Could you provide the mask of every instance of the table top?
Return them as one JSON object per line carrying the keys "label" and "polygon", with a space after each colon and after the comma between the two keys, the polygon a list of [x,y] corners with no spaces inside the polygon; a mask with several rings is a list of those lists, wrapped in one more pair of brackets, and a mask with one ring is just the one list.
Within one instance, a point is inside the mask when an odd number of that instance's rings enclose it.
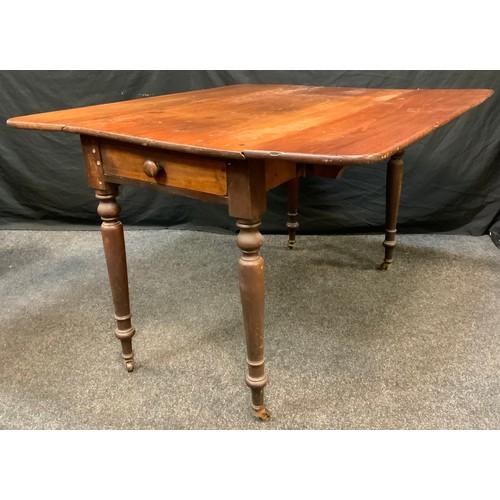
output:
{"label": "table top", "polygon": [[316,164],[362,164],[383,160],[486,100],[494,91],[486,89],[378,89],[300,86],[294,85],[234,85],[224,87],[159,96],[12,118],[7,123],[10,127],[43,130],[59,130],[183,152],[232,158],[269,158]]}

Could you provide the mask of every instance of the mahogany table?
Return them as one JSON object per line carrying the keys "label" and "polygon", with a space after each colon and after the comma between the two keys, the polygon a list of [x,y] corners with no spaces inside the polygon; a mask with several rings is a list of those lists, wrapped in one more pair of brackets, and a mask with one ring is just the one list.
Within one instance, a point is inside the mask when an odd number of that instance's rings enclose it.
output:
{"label": "mahogany table", "polygon": [[236,241],[241,253],[238,265],[240,291],[246,339],[248,371],[245,382],[251,390],[253,414],[261,420],[269,420],[269,413],[264,404],[263,390],[267,383],[264,367],[264,261],[259,251],[264,241],[259,229],[266,206],[266,191],[287,182],[289,195],[288,212],[289,246],[293,247],[297,225],[298,178],[309,174],[337,178],[346,167],[388,160],[385,246],[385,258],[379,269],[386,270],[392,262],[399,202],[402,183],[404,148],[486,100],[494,92],[480,89],[454,90],[406,90],[320,87],[285,85],[237,85],[39,114],[9,119],[7,125],[17,128],[64,131],[80,135],[89,182],[99,201],[98,212],[102,219],[101,229],[117,324],[116,335],[121,342],[123,358],[128,371],[134,370],[132,340],[135,330],[131,323],[124,237],[117,197],[119,184],[160,189],[165,192],[225,204],[239,229]]}

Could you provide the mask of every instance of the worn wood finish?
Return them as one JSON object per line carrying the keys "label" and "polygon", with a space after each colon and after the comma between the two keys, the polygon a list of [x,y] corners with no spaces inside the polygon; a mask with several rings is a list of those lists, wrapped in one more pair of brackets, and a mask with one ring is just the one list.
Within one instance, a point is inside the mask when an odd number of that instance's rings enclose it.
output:
{"label": "worn wood finish", "polygon": [[255,160],[251,161],[232,161],[228,163],[228,207],[229,215],[235,218],[254,220],[260,219],[262,215],[266,210],[265,166],[264,161]]}
{"label": "worn wood finish", "polygon": [[259,252],[264,240],[259,230],[261,223],[260,219],[251,220],[237,219],[237,226],[240,231],[237,237],[237,244],[241,252],[241,256],[238,264],[239,284],[247,349],[247,357],[248,373],[245,380],[252,393],[252,407],[254,416],[264,421],[269,420],[270,414],[264,404],[264,388],[268,382],[264,367],[264,299],[265,295],[264,274],[264,261]]}
{"label": "worn wood finish", "polygon": [[153,183],[148,183],[134,179],[130,179],[125,177],[109,175],[105,176],[107,182],[123,185],[127,185],[151,189],[178,196],[182,196],[209,202],[213,202],[223,204],[227,204],[228,200],[227,195],[223,196],[219,196],[206,193],[179,188]]}
{"label": "worn wood finish", "polygon": [[297,176],[297,166],[295,162],[291,162],[279,160],[265,160],[265,178],[266,190],[269,190],[280,185]]}
{"label": "worn wood finish", "polygon": [[229,159],[276,159],[315,164],[362,164],[383,160],[482,102],[492,94],[492,90],[464,89],[371,89],[282,85],[238,85],[231,86],[33,115],[10,119],[8,126],[44,130],[58,130],[188,153],[219,156]]}
{"label": "worn wood finish", "polygon": [[117,176],[135,180],[220,196],[225,196],[227,192],[226,162],[222,160],[166,152],[158,149],[133,146],[118,143],[105,141],[100,144],[100,150],[105,176]]}
{"label": "worn wood finish", "polygon": [[116,336],[121,340],[124,360],[130,372],[133,368],[132,336],[136,333],[131,324],[126,261],[122,224],[119,220],[120,207],[116,201],[119,183],[144,186],[205,200],[227,203],[230,216],[235,217],[238,229],[237,244],[241,252],[238,269],[247,351],[248,373],[245,380],[251,390],[253,412],[260,420],[269,420],[269,413],[264,403],[264,391],[267,381],[264,365],[264,262],[259,250],[264,242],[259,229],[266,206],[266,191],[288,181],[289,195],[288,217],[289,247],[293,246],[297,227],[298,177],[306,175],[341,176],[346,166],[376,162],[388,158],[385,257],[380,269],[387,269],[392,262],[403,170],[402,149],[487,99],[493,91],[476,89],[440,90],[365,89],[279,85],[239,85],[40,114],[9,119],[8,126],[41,130],[60,130],[81,135],[89,182],[100,202],[98,210],[102,220],[102,233],[117,322]]}
{"label": "worn wood finish", "polygon": [[116,337],[120,340],[122,348],[122,355],[126,367],[129,372],[133,371],[134,367],[132,340],[135,330],[132,326],[129,299],[127,269],[123,228],[118,218],[120,213],[120,207],[116,200],[118,192],[118,185],[109,182],[105,179],[102,160],[98,141],[94,137],[82,136],[81,141],[83,155],[87,171],[87,176],[90,187],[94,188],[96,197],[99,201],[97,212],[102,218],[101,231],[110,284],[114,303],[115,317],[117,325],[115,332]]}
{"label": "worn wood finish", "polygon": [[288,210],[287,214],[288,218],[286,226],[288,230],[288,248],[292,250],[295,243],[296,235],[297,228],[299,227],[298,218],[298,209],[299,187],[299,178],[297,177],[287,182],[288,206]]}
{"label": "worn wood finish", "polygon": [[106,190],[96,190],[96,196],[99,200],[98,212],[102,219],[101,230],[105,256],[113,299],[117,326],[115,333],[116,337],[121,341],[122,353],[126,368],[130,373],[134,368],[134,354],[132,348],[132,338],[136,332],[132,326],[129,299],[128,279],[124,236],[122,223],[119,221],[120,207],[116,200],[118,185],[112,185]]}
{"label": "worn wood finish", "polygon": [[265,166],[263,161],[237,161],[228,163],[228,209],[231,216],[236,218],[236,222],[239,232],[236,240],[241,253],[238,265],[239,284],[247,349],[248,373],[245,380],[252,393],[252,408],[254,416],[264,421],[270,419],[270,414],[264,404],[264,388],[267,383],[267,377],[264,371],[264,298],[265,294],[264,273],[264,261],[260,253],[260,249],[263,243],[263,238],[259,230],[262,216],[266,209]]}
{"label": "worn wood finish", "polygon": [[385,250],[385,257],[383,263],[379,266],[378,270],[388,270],[393,261],[393,256],[396,243],[397,224],[399,208],[403,177],[404,163],[402,159],[404,152],[400,151],[391,157],[387,165],[386,196],[386,220],[385,239],[383,243]]}
{"label": "worn wood finish", "polygon": [[88,136],[81,136],[82,151],[87,172],[87,177],[89,186],[97,190],[112,190],[112,185],[107,182],[104,176],[101,154],[100,156],[99,142],[96,138]]}

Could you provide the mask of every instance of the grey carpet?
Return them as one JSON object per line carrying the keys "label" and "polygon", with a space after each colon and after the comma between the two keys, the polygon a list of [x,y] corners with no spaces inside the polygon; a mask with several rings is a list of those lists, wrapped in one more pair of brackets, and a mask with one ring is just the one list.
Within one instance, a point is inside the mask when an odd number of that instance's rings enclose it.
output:
{"label": "grey carpet", "polygon": [[358,236],[299,236],[296,249],[288,251],[285,236],[267,236],[263,252],[267,264],[266,355],[269,378],[266,399],[274,417],[267,423],[254,422],[249,411],[250,394],[244,383],[245,351],[235,263],[239,256],[233,236],[189,231],[127,231],[129,267],[137,368],[131,375],[126,372],[119,357],[119,342],[114,338],[111,305],[99,231],[54,232],[0,231],[0,355],[0,428],[14,429],[499,429],[500,421],[500,252],[487,237],[435,235],[399,235],[395,266],[387,273],[374,270],[382,255],[382,235]]}

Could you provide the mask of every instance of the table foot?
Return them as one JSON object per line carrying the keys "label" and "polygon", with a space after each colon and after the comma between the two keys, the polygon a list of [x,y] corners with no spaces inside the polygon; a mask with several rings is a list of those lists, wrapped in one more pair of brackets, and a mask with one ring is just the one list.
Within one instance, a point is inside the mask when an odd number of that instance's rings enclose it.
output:
{"label": "table foot", "polygon": [[381,271],[385,271],[389,270],[390,266],[391,266],[392,262],[388,262],[384,261],[381,265],[376,268]]}
{"label": "table foot", "polygon": [[[289,222],[288,221],[287,226],[289,232],[288,247],[291,251],[293,249],[296,242],[295,236],[297,227],[298,227],[298,223],[296,222]],[[289,221],[292,219],[297,217],[297,213],[293,214],[289,212],[288,214],[289,220]]]}
{"label": "table foot", "polygon": [[125,355],[123,355],[124,363],[126,368],[129,373],[133,372],[135,367],[135,363],[133,357],[133,352],[131,355],[127,355],[130,357],[125,357]]}
{"label": "table foot", "polygon": [[288,192],[288,220],[286,225],[288,230],[288,248],[293,250],[296,240],[296,231],[299,226],[298,219],[298,206],[299,184],[299,178],[295,178],[287,182]]}
{"label": "table foot", "polygon": [[385,257],[383,262],[377,269],[384,271],[388,270],[393,262],[393,258],[394,250],[396,246],[396,240],[395,242],[396,234],[396,229],[392,230],[386,230],[386,234],[385,239],[383,243],[385,250]]}
{"label": "table foot", "polygon": [[254,407],[252,405],[253,412],[253,416],[262,421],[266,422],[270,420],[271,416],[271,414],[268,409],[264,406]]}

